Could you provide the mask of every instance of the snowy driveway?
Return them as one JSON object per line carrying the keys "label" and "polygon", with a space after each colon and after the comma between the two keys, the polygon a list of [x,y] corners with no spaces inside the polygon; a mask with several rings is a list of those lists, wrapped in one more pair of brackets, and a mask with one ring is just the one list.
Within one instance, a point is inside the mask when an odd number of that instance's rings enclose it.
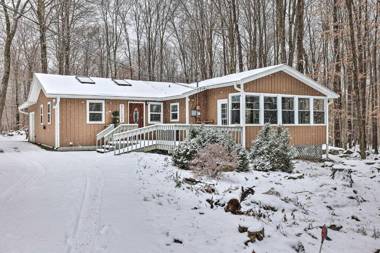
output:
{"label": "snowy driveway", "polygon": [[[338,174],[335,180],[330,177],[331,167],[297,161],[295,179],[289,179],[289,174],[253,172],[245,173],[226,173],[221,181],[202,179],[209,184],[215,185],[216,193],[206,193],[200,184],[193,186],[183,183],[176,188],[177,181],[192,175],[187,171],[179,171],[171,165],[169,157],[153,154],[133,153],[117,156],[92,152],[50,152],[21,140],[22,137],[0,137],[0,253],[99,253],[103,252],[118,253],[205,252],[209,253],[256,252],[301,252],[303,247],[309,252],[317,252],[319,248],[320,224],[344,225],[340,231],[329,230],[330,241],[325,243],[323,252],[373,252],[380,247],[380,211],[379,195],[380,161],[343,160],[336,156],[335,168],[352,168],[353,187],[347,186],[347,178]],[[266,215],[258,220],[251,216],[226,214],[221,206],[211,209],[207,199],[224,201],[239,196],[241,187],[255,186],[255,193],[244,203],[243,208],[261,212]],[[263,225],[266,234],[264,240],[245,246],[247,235],[237,231],[239,224],[252,228]]]}

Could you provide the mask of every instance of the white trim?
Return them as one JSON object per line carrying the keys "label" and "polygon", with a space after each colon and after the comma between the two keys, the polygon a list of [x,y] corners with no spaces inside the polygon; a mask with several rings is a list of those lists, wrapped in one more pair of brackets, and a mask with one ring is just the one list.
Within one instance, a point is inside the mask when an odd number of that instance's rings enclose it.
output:
{"label": "white trim", "polygon": [[119,106],[119,113],[120,119],[119,117],[120,123],[125,123],[125,105],[122,103],[120,103]]}
{"label": "white trim", "polygon": [[39,119],[40,125],[44,125],[44,108],[43,104],[40,104],[40,105],[39,109],[40,107],[39,114]]}
{"label": "white trim", "polygon": [[[162,123],[163,121],[163,103],[161,102],[148,102],[148,124],[155,124]],[[161,107],[160,117],[160,121],[151,121],[150,118],[150,113],[151,115],[150,109],[150,105],[160,105]],[[159,113],[154,113],[157,114]]]}
{"label": "white trim", "polygon": [[[89,124],[104,124],[105,122],[105,101],[103,100],[86,100],[86,123]],[[89,108],[89,104],[91,103],[101,103],[102,105],[102,120],[100,121],[90,121],[89,118],[90,113]],[[100,111],[98,112],[93,111],[95,112],[92,113],[100,113]]]}
{"label": "white trim", "polygon": [[36,127],[35,120],[35,112],[29,112],[29,141],[31,142],[35,142],[35,125]]}
{"label": "white trim", "polygon": [[131,123],[129,120],[130,115],[129,106],[131,104],[143,104],[143,126],[146,126],[146,102],[136,101],[128,101],[127,116],[128,114],[128,124],[132,124]]}
{"label": "white trim", "polygon": [[309,101],[310,105],[310,124],[314,124],[314,98],[310,98],[310,103]]}
{"label": "white trim", "polygon": [[227,119],[227,125],[229,125],[229,120],[228,116],[229,112],[227,111],[229,111],[228,104],[228,99],[218,99],[217,102],[217,125],[223,126],[222,121],[221,115],[222,105],[225,104],[226,104],[227,108],[226,119],[227,117],[226,121]]}
{"label": "white trim", "polygon": [[47,124],[50,125],[51,125],[52,117],[52,110],[51,101],[48,101],[47,104]]}
{"label": "white trim", "polygon": [[[178,102],[174,103],[170,103],[169,108],[170,106],[170,121],[173,122],[179,122],[180,116],[180,103]],[[172,106],[177,106],[177,112],[173,112],[176,113],[177,113],[177,119],[173,119],[172,116],[173,111],[172,110]]]}
{"label": "white trim", "polygon": [[[243,124],[246,126],[261,126],[265,125],[264,120],[264,97],[277,97],[277,108],[278,112],[277,125],[282,125],[282,120],[280,124],[280,119],[282,119],[282,110],[280,110],[282,106],[282,101],[278,98],[287,97],[294,98],[294,124],[284,124],[284,126],[325,126],[328,124],[328,120],[325,118],[324,124],[311,124],[310,122],[305,124],[300,124],[298,114],[299,116],[299,111],[298,98],[304,98],[309,99],[309,104],[310,106],[309,111],[311,117],[311,112],[313,109],[311,102],[315,99],[322,99],[326,100],[329,98],[319,96],[297,95],[282,94],[272,93],[266,93],[244,92],[244,96],[254,95],[252,96],[260,96],[260,109],[259,124]],[[229,125],[240,125],[238,124],[231,124],[231,97],[237,95],[241,95],[241,91],[236,93],[230,93],[229,96]],[[243,113],[242,108],[242,104],[240,107],[240,113]],[[281,117],[278,115],[281,114]],[[326,101],[325,104],[326,107]],[[325,115],[326,118],[326,112]]]}
{"label": "white trim", "polygon": [[54,106],[55,112],[55,147],[54,145],[55,149],[56,149],[60,147],[60,97],[57,97],[55,107]]}
{"label": "white trim", "polygon": [[189,124],[190,120],[189,103],[189,96],[186,96],[185,100],[186,106],[185,105],[186,113],[186,124]]}

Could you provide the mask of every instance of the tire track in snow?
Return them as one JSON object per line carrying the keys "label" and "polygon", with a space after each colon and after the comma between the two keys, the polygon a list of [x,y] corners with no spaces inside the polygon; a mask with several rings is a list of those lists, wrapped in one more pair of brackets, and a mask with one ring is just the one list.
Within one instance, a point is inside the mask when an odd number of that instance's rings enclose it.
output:
{"label": "tire track in snow", "polygon": [[80,207],[75,221],[73,230],[67,241],[67,253],[93,252],[96,242],[96,238],[101,229],[100,216],[103,195],[104,179],[99,168],[95,166],[94,170],[88,169],[85,173],[83,192],[82,190]]}

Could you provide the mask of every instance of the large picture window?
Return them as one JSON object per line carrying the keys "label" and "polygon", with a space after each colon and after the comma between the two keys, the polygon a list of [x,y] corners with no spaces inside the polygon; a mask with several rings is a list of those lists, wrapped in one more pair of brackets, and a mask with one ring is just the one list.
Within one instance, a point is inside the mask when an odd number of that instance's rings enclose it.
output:
{"label": "large picture window", "polygon": [[150,103],[149,106],[149,123],[162,123],[162,104],[160,103]]}
{"label": "large picture window", "polygon": [[298,116],[299,124],[310,124],[310,99],[308,98],[299,98],[298,103]]}
{"label": "large picture window", "polygon": [[260,122],[260,96],[248,95],[246,97],[246,124],[259,124]]}
{"label": "large picture window", "polygon": [[179,120],[179,103],[173,103],[171,104],[170,105],[170,120],[174,122],[178,122]]}
{"label": "large picture window", "polygon": [[240,124],[240,95],[235,95],[231,97],[231,124]]}
{"label": "large picture window", "polygon": [[324,99],[314,99],[313,110],[313,114],[314,124],[324,124],[325,122],[324,102]]}
{"label": "large picture window", "polygon": [[294,98],[292,97],[282,97],[281,102],[282,100],[282,124],[294,124],[295,122],[294,102]]}
{"label": "large picture window", "polygon": [[104,123],[104,114],[105,110],[104,105],[104,101],[102,100],[88,100],[87,103],[87,123],[92,124],[100,124]]}
{"label": "large picture window", "polygon": [[277,116],[277,97],[264,97],[264,123],[277,124],[278,121]]}

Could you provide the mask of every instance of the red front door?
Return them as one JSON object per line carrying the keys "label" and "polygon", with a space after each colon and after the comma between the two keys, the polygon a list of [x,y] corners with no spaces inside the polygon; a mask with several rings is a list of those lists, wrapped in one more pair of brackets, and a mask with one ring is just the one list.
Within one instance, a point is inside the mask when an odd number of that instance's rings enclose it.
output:
{"label": "red front door", "polygon": [[129,106],[129,123],[132,124],[138,124],[138,127],[143,127],[144,125],[144,104],[142,103],[130,103]]}

